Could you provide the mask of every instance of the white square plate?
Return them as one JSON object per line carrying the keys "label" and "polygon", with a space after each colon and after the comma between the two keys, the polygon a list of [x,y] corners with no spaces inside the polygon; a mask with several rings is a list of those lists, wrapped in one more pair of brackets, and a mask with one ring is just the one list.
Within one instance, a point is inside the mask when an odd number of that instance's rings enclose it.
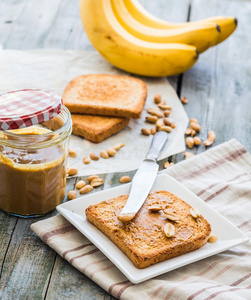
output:
{"label": "white square plate", "polygon": [[165,174],[160,174],[157,177],[151,191],[166,190],[178,196],[192,206],[196,207],[212,226],[212,232],[218,236],[217,243],[207,243],[202,247],[196,250],[168,260],[161,262],[143,269],[136,268],[127,256],[108,238],[99,230],[86,220],[85,209],[90,205],[98,203],[125,194],[129,194],[131,183],[126,184],[113,188],[94,193],[60,205],[57,208],[58,212],[61,214],[70,222],[110,259],[117,267],[131,282],[136,284],[183,266],[205,258],[226,250],[249,240],[240,230],[189,190],[180,183],[171,177]]}

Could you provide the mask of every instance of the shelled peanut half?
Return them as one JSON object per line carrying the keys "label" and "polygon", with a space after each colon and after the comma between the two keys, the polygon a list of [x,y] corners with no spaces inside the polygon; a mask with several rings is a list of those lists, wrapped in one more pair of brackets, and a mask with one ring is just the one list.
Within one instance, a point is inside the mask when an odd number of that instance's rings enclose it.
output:
{"label": "shelled peanut half", "polygon": [[86,164],[90,164],[92,160],[93,161],[97,161],[101,158],[100,157],[104,159],[108,159],[115,156],[120,149],[126,146],[126,144],[122,143],[118,143],[114,145],[105,150],[106,149],[102,149],[99,154],[101,155],[96,154],[98,153],[92,152],[88,155],[83,157],[83,163]]}
{"label": "shelled peanut half", "polygon": [[[101,150],[100,152],[100,156],[96,153],[95,152],[91,152],[88,156],[84,156],[83,161],[84,164],[88,164],[92,161],[98,161],[100,158],[107,159],[115,156],[119,150],[125,146],[127,145],[123,143],[118,143],[110,147],[106,150]],[[83,180],[78,180],[75,187],[78,191],[79,189],[79,194],[85,194],[90,192],[95,188],[100,186],[105,182],[97,175],[92,175],[87,178],[88,183]],[[68,168],[67,169],[67,177],[77,175],[78,171],[78,169],[76,168],[70,167]],[[77,190],[70,190],[68,193],[68,200],[72,200],[76,198],[77,194]],[[74,150],[70,149],[69,152],[69,156],[73,158],[77,158],[77,154]]]}
{"label": "shelled peanut half", "polygon": [[[87,181],[81,180],[77,181],[76,185],[75,186],[76,189],[79,190],[79,194],[84,194],[88,193],[94,189],[95,188],[100,186],[104,184],[104,182],[102,178],[101,178],[97,175],[92,175],[87,178]],[[68,193],[68,200],[72,200],[76,198],[77,194],[77,191],[75,190],[70,190]]]}
{"label": "shelled peanut half", "polygon": [[[200,133],[201,127],[197,119],[196,118],[192,118],[188,121],[190,121],[190,127],[186,129],[185,134],[187,136],[186,139],[186,144],[189,149],[191,149],[195,146],[197,147],[201,145],[202,142],[201,139],[196,135]],[[209,130],[208,137],[203,143],[206,147],[210,146],[214,143],[215,137],[216,137],[214,132]],[[185,159],[191,158],[194,154],[190,152],[186,151],[184,153]]]}
{"label": "shelled peanut half", "polygon": [[[124,143],[118,143],[114,145],[105,150],[101,150],[100,152],[100,156],[96,153],[95,152],[91,152],[90,154],[83,157],[83,163],[86,164],[90,164],[92,160],[93,161],[97,161],[101,158],[107,159],[111,157],[114,157],[120,149],[126,146],[126,144]],[[78,170],[76,169],[68,168],[68,173],[67,171],[68,176],[72,176],[77,174]],[[69,157],[75,158],[77,157],[77,153],[73,149],[69,149],[68,153]]]}
{"label": "shelled peanut half", "polygon": [[[142,128],[141,131],[142,135],[148,136],[153,135],[158,131],[164,131],[168,133],[171,133],[174,128],[176,128],[176,124],[170,118],[169,120],[170,113],[171,115],[172,106],[167,104],[165,100],[163,102],[161,94],[157,93],[154,97],[154,104],[157,106],[148,108],[147,111],[148,114],[145,119],[146,123],[151,124],[154,126],[150,128]],[[172,161],[170,164],[168,161],[164,163],[164,168],[168,168],[172,166],[173,165]]]}
{"label": "shelled peanut half", "polygon": [[146,136],[153,135],[158,131],[165,131],[169,133],[176,127],[176,124],[172,121],[168,119],[169,115],[171,114],[172,106],[166,104],[166,101],[162,101],[162,97],[159,93],[154,95],[154,103],[157,105],[154,107],[148,108],[147,111],[148,114],[145,119],[146,122],[153,125],[155,127],[149,128],[143,128],[141,129],[141,133]]}

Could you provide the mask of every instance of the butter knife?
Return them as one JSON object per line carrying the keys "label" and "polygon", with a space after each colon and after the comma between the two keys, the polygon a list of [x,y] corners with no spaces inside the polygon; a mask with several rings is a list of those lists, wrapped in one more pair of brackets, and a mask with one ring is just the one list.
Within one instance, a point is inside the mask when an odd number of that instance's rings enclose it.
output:
{"label": "butter knife", "polygon": [[165,144],[168,138],[167,132],[163,131],[158,131],[154,136],[148,153],[146,157],[135,174],[133,179],[129,196],[127,201],[124,207],[120,213],[117,218],[123,222],[128,222],[134,218],[146,199],[152,187],[157,175],[159,167],[157,163],[157,159],[161,150]]}

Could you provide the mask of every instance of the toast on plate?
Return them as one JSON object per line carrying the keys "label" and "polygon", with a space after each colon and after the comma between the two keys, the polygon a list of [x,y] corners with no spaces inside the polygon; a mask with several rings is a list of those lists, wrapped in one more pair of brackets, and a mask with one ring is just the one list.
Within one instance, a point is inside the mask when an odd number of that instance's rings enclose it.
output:
{"label": "toast on plate", "polygon": [[[207,241],[211,232],[211,226],[201,215],[197,218],[192,217],[190,210],[191,206],[176,196],[166,191],[157,191],[149,194],[144,204],[133,220],[127,223],[120,222],[117,217],[127,201],[128,195],[123,195],[119,197],[90,206],[85,211],[87,220],[99,229],[113,241],[131,260],[136,267],[143,268],[199,248],[204,245]],[[175,228],[175,234],[169,238],[165,233],[164,228],[167,223],[171,223]],[[173,221],[167,218],[164,213],[168,211],[179,217],[179,221]],[[154,212],[147,209],[153,205],[159,205],[163,209]]]}
{"label": "toast on plate", "polygon": [[76,113],[80,114],[109,116],[129,118],[140,118],[145,102],[147,94],[147,86],[142,80],[128,76],[101,74],[92,74],[86,75],[79,76],[71,80],[66,87],[62,96],[64,105],[69,109],[71,113]]}

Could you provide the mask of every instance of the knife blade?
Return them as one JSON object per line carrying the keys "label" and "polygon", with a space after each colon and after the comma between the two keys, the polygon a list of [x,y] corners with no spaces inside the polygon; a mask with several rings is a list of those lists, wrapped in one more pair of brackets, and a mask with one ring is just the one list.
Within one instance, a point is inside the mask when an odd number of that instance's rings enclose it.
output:
{"label": "knife blade", "polygon": [[133,219],[145,201],[153,185],[157,175],[159,167],[157,163],[157,159],[159,154],[161,150],[165,144],[168,138],[167,132],[163,131],[158,131],[154,136],[148,153],[146,157],[135,174],[133,179],[131,188],[129,196],[126,203],[124,207],[120,213],[117,218],[123,222],[127,222]]}

